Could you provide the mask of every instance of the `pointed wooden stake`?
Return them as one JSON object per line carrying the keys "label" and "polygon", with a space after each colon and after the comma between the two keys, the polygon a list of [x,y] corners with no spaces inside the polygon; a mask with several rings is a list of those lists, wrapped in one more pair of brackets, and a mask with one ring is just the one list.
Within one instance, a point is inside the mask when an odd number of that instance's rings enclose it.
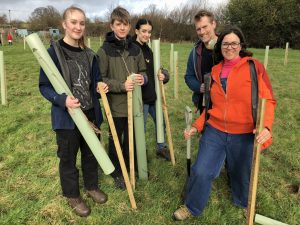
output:
{"label": "pointed wooden stake", "polygon": [[266,99],[262,98],[263,99],[259,99],[258,109],[257,113],[256,130],[254,141],[253,157],[252,161],[252,165],[250,182],[248,199],[247,218],[247,225],[253,225],[254,221],[255,212],[256,196],[257,192],[258,176],[260,159],[261,145],[256,140],[257,135],[264,129],[264,117],[266,105]]}
{"label": "pointed wooden stake", "polygon": [[[161,94],[162,98],[162,106],[164,114],[164,117],[166,125],[166,129],[168,141],[170,153],[171,160],[173,167],[175,164],[175,160],[173,144],[172,137],[169,120],[167,106],[165,93],[163,81],[159,81],[160,85]],[[159,70],[158,77],[160,76],[161,70]]]}
{"label": "pointed wooden stake", "polygon": [[113,138],[117,154],[120,164],[125,183],[126,187],[129,197],[131,205],[131,206],[133,209],[137,209],[137,208],[131,185],[129,179],[128,173],[126,168],[125,163],[122,152],[120,144],[116,130],[114,123],[109,105],[106,94],[104,92],[102,87],[100,83],[98,83],[98,88],[99,88],[103,104],[111,131]]}
{"label": "pointed wooden stake", "polygon": [[[134,167],[135,169],[134,154],[134,146],[133,127],[133,116],[132,97],[132,91],[128,91],[130,92],[127,92],[127,96],[128,114],[128,129],[129,147],[129,155],[130,173],[130,181],[133,189],[135,189],[135,172]],[[129,76],[127,79],[131,79]]]}

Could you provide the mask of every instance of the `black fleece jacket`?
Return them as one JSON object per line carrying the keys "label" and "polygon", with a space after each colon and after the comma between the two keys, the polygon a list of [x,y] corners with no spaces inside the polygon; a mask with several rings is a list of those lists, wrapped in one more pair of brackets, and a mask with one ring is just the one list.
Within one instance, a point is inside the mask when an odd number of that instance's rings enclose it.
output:
{"label": "black fleece jacket", "polygon": [[[146,104],[155,104],[156,98],[155,86],[154,71],[153,53],[152,51],[146,43],[142,44],[136,41],[136,36],[133,37],[134,41],[133,42],[141,48],[145,61],[147,72],[146,71],[148,78],[148,82],[146,85],[142,86],[142,93],[143,103]],[[169,81],[169,75],[167,70],[163,68],[162,72],[165,76],[165,78],[163,82],[166,83]]]}

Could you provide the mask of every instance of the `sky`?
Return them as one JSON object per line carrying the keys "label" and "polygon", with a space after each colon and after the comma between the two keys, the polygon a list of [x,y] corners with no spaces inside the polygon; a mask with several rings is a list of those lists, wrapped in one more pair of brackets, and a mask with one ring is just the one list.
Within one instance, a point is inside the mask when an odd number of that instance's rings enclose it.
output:
{"label": "sky", "polygon": [[[114,7],[119,5],[127,9],[130,13],[134,14],[138,14],[143,12],[150,4],[155,4],[158,9],[165,10],[171,10],[177,7],[179,7],[187,3],[187,2],[192,3],[199,2],[199,0],[133,0],[0,0],[0,15],[7,14],[7,19],[16,20],[27,20],[35,8],[41,7],[45,7],[49,5],[55,7],[58,11],[63,12],[63,10],[71,5],[76,5],[85,10],[86,14],[88,18],[92,19],[96,17],[105,18],[106,15],[110,8]],[[228,0],[205,0],[208,6],[215,6],[223,2],[225,2]]]}

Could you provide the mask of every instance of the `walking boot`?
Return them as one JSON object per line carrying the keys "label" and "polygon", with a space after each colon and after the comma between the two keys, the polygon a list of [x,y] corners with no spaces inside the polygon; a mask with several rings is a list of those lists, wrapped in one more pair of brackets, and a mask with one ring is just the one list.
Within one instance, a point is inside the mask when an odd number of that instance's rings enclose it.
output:
{"label": "walking boot", "polygon": [[78,198],[68,198],[68,203],[72,209],[73,209],[76,214],[82,217],[87,217],[90,213],[91,211],[82,199],[81,197],[76,197]]}

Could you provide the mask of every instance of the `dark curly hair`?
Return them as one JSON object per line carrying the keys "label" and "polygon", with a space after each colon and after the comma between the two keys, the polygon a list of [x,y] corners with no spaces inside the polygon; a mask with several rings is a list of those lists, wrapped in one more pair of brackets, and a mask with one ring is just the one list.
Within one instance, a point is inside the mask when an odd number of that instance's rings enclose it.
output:
{"label": "dark curly hair", "polygon": [[215,45],[214,50],[214,59],[216,63],[218,63],[224,59],[224,58],[221,51],[221,45],[223,40],[225,36],[231,33],[233,33],[237,35],[239,37],[240,41],[241,49],[239,53],[240,57],[251,56],[254,54],[246,49],[246,41],[244,36],[242,32],[238,27],[234,26],[227,26],[220,34],[218,37],[217,42]]}

